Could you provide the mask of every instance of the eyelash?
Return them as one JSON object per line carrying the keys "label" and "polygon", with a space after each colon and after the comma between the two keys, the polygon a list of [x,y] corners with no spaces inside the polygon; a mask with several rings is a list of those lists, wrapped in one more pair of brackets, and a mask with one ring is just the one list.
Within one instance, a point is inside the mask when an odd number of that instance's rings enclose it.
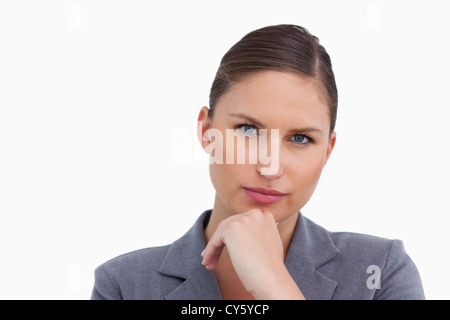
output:
{"label": "eyelash", "polygon": [[[245,126],[249,126],[253,127],[257,130],[259,130],[258,126],[255,125],[249,122],[245,122],[234,126],[235,131],[236,130],[240,130],[240,129]],[[310,143],[313,143],[314,141],[311,137],[305,134],[294,134],[294,136],[297,135],[304,136],[308,141],[305,143],[298,143],[296,144],[303,145]]]}

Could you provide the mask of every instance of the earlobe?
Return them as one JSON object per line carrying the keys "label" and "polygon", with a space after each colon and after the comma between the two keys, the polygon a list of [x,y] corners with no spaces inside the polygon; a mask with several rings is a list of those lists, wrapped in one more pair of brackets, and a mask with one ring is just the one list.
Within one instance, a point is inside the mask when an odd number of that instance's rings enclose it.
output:
{"label": "earlobe", "polygon": [[324,162],[324,166],[325,166],[334,148],[336,140],[336,132],[334,131],[331,135],[329,139],[329,140],[327,148],[326,157]]}
{"label": "earlobe", "polygon": [[203,107],[202,107],[199,113],[197,121],[197,135],[199,142],[203,149],[207,148],[205,147],[211,142],[207,140],[205,142],[204,137],[205,133],[211,126],[210,121],[208,116],[209,112],[209,109],[205,106]]}

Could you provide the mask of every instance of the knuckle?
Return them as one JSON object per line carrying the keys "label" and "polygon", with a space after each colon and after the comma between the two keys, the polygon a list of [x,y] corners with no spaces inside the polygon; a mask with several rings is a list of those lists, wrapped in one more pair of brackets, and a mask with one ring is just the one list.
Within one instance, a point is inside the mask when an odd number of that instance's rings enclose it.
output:
{"label": "knuckle", "polygon": [[262,210],[258,208],[254,208],[247,211],[248,216],[249,215],[254,215],[261,214],[262,212]]}
{"label": "knuckle", "polygon": [[243,221],[235,220],[228,224],[226,233],[229,235],[230,234],[238,234],[242,232],[243,227],[245,228],[243,223],[241,222]]}
{"label": "knuckle", "polygon": [[256,219],[261,217],[263,212],[259,209],[252,209],[248,211],[246,216],[252,219]]}

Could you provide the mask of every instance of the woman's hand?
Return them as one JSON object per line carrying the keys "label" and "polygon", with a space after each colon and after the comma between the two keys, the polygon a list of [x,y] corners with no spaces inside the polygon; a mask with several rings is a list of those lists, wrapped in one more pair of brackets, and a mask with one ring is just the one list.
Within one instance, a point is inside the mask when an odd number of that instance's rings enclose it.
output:
{"label": "woman's hand", "polygon": [[203,259],[202,263],[207,269],[212,270],[216,267],[223,249],[226,246],[234,268],[245,289],[257,299],[305,299],[284,265],[283,248],[276,222],[271,212],[253,209],[244,213],[234,215],[222,221],[210,239],[205,249],[202,253]]}

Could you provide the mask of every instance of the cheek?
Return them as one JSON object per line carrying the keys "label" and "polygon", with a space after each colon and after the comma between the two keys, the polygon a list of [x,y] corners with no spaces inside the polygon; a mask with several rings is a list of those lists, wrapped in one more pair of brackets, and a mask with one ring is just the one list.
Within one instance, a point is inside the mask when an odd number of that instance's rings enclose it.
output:
{"label": "cheek", "polygon": [[211,164],[209,167],[211,181],[216,191],[225,196],[226,194],[234,192],[236,188],[242,184],[248,170],[247,166],[242,164]]}
{"label": "cheek", "polygon": [[285,172],[292,178],[292,182],[296,191],[298,197],[303,199],[311,196],[319,180],[323,167],[323,158],[322,154],[310,155],[305,154],[299,159],[297,156],[295,160],[289,162],[289,169]]}

